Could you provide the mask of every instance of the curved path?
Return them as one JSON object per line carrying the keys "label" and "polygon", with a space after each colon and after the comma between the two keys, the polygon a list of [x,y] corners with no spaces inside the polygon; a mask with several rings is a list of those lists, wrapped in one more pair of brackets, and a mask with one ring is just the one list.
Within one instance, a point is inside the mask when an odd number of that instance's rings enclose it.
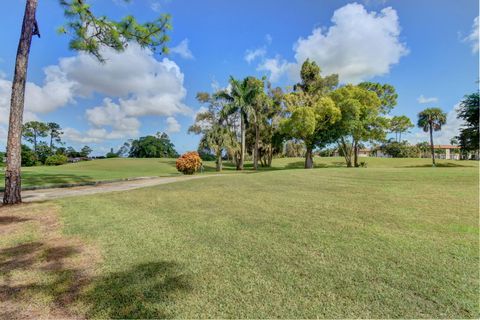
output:
{"label": "curved path", "polygon": [[64,188],[56,188],[22,191],[22,202],[36,202],[74,196],[88,195],[118,191],[123,191],[171,183],[181,181],[185,181],[215,176],[220,176],[220,174],[212,174],[210,175],[180,176],[174,177],[161,177],[115,182],[89,186],[83,186]]}

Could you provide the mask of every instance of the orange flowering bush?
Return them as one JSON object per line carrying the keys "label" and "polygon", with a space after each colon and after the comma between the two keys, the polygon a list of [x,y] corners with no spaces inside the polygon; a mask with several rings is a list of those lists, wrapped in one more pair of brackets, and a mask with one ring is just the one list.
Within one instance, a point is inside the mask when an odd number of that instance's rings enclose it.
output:
{"label": "orange flowering bush", "polygon": [[202,164],[202,160],[197,152],[188,152],[180,156],[176,161],[176,169],[184,174],[193,175],[195,172],[199,170]]}

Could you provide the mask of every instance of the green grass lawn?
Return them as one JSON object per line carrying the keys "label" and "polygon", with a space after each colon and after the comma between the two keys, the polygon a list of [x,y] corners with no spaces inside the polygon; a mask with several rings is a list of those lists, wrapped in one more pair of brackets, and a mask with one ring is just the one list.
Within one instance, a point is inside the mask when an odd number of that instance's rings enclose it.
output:
{"label": "green grass lawn", "polygon": [[[175,159],[144,159],[117,158],[113,159],[102,159],[75,163],[58,166],[46,166],[26,167],[22,168],[22,186],[48,186],[75,183],[80,183],[128,178],[151,176],[169,176],[179,174],[175,167]],[[4,174],[0,171],[0,186],[4,188]]]}
{"label": "green grass lawn", "polygon": [[[175,159],[143,159],[118,158],[114,159],[102,159],[58,166],[42,166],[22,168],[22,183],[23,187],[42,186],[49,186],[100,181],[149,176],[165,176],[178,175],[175,165]],[[368,167],[378,168],[383,167],[431,167],[431,159],[396,159],[374,158],[362,158],[361,160],[367,162]],[[303,158],[280,158],[273,161],[272,168],[260,168],[261,171],[284,169],[303,169],[304,163]],[[315,165],[318,168],[346,167],[344,159],[339,157],[325,158],[315,157]],[[438,160],[439,166],[455,167],[460,166],[478,166],[476,161],[460,161]],[[215,172],[215,164],[212,160],[204,163],[205,173]],[[224,173],[231,173],[236,172],[233,163],[224,162]],[[3,171],[0,171],[0,190],[3,189],[4,183]],[[252,162],[246,162],[246,171],[253,168]]]}
{"label": "green grass lawn", "polygon": [[[338,158],[317,160],[317,165],[324,168],[309,170],[275,170],[253,174],[227,175],[124,192],[59,200],[64,233],[97,246],[103,257],[96,277],[81,298],[86,317],[119,318],[179,317],[184,318],[394,318],[479,318],[479,283],[478,164],[474,162],[440,162],[471,166],[428,168],[429,160],[395,159],[367,159],[369,168],[341,169]],[[275,160],[274,168],[296,168],[301,160]]]}

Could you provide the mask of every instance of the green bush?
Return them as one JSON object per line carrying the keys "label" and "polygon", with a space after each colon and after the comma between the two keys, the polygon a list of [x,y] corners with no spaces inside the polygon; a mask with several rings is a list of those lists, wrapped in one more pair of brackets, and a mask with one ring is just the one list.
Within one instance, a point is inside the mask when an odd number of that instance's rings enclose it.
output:
{"label": "green bush", "polygon": [[22,144],[21,149],[21,165],[25,167],[34,166],[36,165],[37,159],[37,158],[34,152],[27,146]]}
{"label": "green bush", "polygon": [[105,157],[108,158],[116,158],[120,156],[118,154],[113,152],[108,152],[110,153],[107,153]]}
{"label": "green bush", "polygon": [[65,155],[57,154],[55,155],[53,155],[46,158],[45,164],[50,166],[57,165],[61,165],[67,163],[68,159]]}

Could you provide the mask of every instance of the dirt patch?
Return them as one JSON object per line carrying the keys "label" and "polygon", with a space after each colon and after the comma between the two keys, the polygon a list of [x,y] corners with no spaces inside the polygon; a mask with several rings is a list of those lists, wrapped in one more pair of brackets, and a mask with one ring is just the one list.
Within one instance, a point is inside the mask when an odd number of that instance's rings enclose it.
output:
{"label": "dirt patch", "polygon": [[96,267],[101,259],[98,249],[75,238],[62,235],[61,230],[61,223],[58,217],[58,207],[50,202],[41,204],[26,204],[10,207],[0,207],[0,318],[4,319],[45,318],[84,318],[82,300],[78,298],[86,289],[96,273]]}

